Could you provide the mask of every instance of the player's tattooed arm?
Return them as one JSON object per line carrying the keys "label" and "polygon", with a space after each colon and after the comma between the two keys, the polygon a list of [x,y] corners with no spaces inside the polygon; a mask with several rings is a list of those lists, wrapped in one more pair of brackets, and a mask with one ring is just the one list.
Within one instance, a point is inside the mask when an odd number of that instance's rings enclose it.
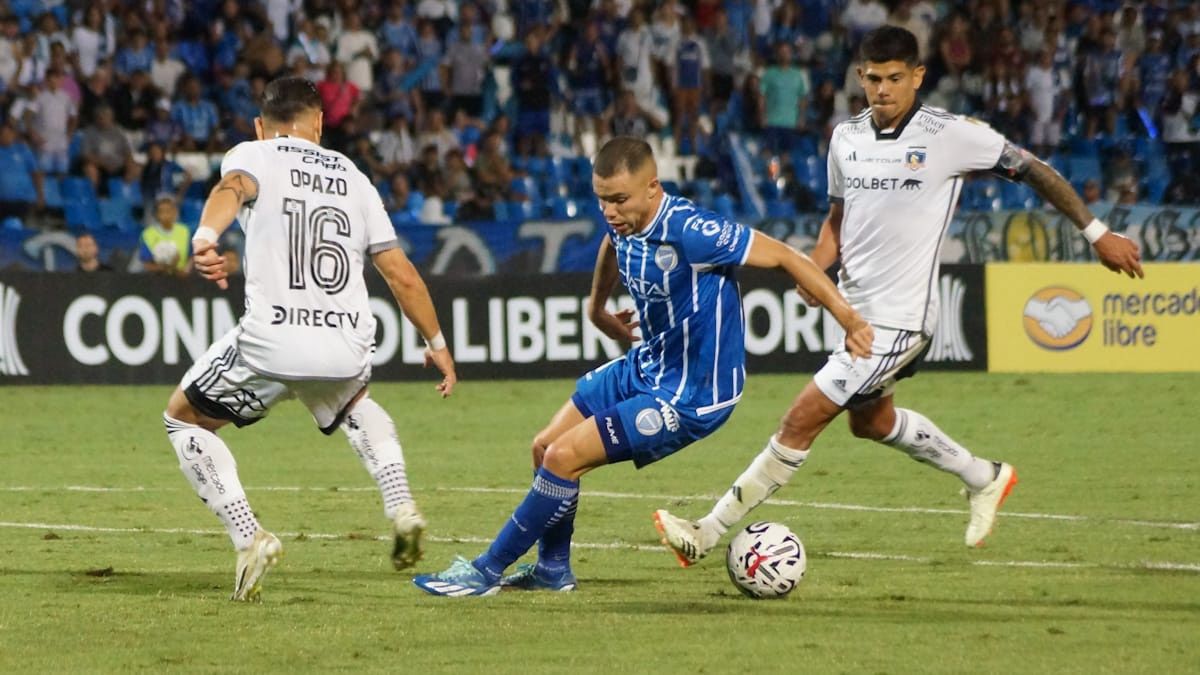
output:
{"label": "player's tattooed arm", "polygon": [[229,171],[214,187],[205,203],[200,220],[201,228],[207,227],[218,237],[232,224],[242,206],[255,200],[258,194],[258,183],[252,176],[241,171]]}
{"label": "player's tattooed arm", "polygon": [[1082,230],[1094,217],[1073,186],[1050,165],[1034,158],[1022,178],[1040,197],[1074,222]]}
{"label": "player's tattooed arm", "polygon": [[619,279],[619,272],[617,266],[616,253],[609,239],[605,237],[601,242],[595,266],[591,291],[589,299],[588,318],[601,332],[625,346],[641,339],[632,332],[640,323],[634,319],[634,310],[626,309],[613,314],[607,310],[606,304]]}

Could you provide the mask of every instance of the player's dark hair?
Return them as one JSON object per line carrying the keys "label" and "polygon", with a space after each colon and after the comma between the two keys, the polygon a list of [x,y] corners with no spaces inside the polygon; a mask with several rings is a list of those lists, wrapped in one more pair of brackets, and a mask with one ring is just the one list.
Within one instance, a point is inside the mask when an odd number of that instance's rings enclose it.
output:
{"label": "player's dark hair", "polygon": [[641,139],[627,136],[617,136],[606,142],[594,158],[593,173],[602,178],[609,178],[622,171],[626,171],[632,174],[644,167],[647,162],[653,161],[653,152],[648,143]]}
{"label": "player's dark hair", "polygon": [[882,63],[893,61],[901,61],[910,67],[916,67],[919,63],[919,50],[917,40],[914,34],[906,29],[895,26],[886,25],[866,33],[861,43],[859,51],[862,62]]}
{"label": "player's dark hair", "polygon": [[275,123],[284,124],[291,122],[302,113],[321,109],[323,101],[312,82],[302,77],[283,77],[272,81],[265,87],[260,108],[262,117]]}

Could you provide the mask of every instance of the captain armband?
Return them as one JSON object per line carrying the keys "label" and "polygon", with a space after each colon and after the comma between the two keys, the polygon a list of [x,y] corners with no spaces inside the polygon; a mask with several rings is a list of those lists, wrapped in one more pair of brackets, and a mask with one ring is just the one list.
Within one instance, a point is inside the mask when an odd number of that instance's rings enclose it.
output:
{"label": "captain armband", "polygon": [[1035,162],[1039,161],[1035,156],[1019,146],[1007,141],[995,166],[989,171],[1005,179],[1016,182],[1021,182],[1031,169]]}

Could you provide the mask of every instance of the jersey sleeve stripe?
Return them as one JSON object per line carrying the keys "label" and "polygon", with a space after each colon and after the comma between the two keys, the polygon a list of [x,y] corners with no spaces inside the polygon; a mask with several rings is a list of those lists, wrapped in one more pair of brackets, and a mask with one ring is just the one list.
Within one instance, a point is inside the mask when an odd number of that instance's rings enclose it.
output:
{"label": "jersey sleeve stripe", "polygon": [[750,255],[751,251],[757,231],[752,229],[750,231],[745,250],[738,264],[741,266],[745,265]]}
{"label": "jersey sleeve stripe", "polygon": [[400,246],[398,239],[392,239],[390,240],[369,245],[368,250],[367,248],[368,255],[374,255],[390,249],[399,248]]}

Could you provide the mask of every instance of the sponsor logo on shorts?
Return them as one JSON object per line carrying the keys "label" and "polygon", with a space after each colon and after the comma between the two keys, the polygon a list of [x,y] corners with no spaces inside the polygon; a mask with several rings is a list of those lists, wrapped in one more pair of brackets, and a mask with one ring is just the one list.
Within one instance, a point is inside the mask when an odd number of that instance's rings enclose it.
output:
{"label": "sponsor logo on shorts", "polygon": [[678,262],[678,255],[673,246],[667,245],[662,245],[656,251],[654,257],[655,263],[663,272],[669,272],[677,266]]}
{"label": "sponsor logo on shorts", "polygon": [[663,415],[657,410],[652,408],[648,408],[640,411],[635,418],[635,426],[640,433],[647,436],[652,436],[658,434],[662,429],[664,425]]}
{"label": "sponsor logo on shorts", "polygon": [[1044,349],[1059,351],[1070,350],[1084,342],[1089,335],[1093,325],[1093,310],[1086,298],[1075,290],[1060,286],[1050,286],[1042,289],[1033,294],[1026,303],[1023,312],[1023,322],[1026,333],[1033,342]]}
{"label": "sponsor logo on shorts", "polygon": [[615,421],[613,417],[605,417],[605,429],[608,435],[608,438],[611,445],[615,446],[620,444],[619,437],[615,429]]}

